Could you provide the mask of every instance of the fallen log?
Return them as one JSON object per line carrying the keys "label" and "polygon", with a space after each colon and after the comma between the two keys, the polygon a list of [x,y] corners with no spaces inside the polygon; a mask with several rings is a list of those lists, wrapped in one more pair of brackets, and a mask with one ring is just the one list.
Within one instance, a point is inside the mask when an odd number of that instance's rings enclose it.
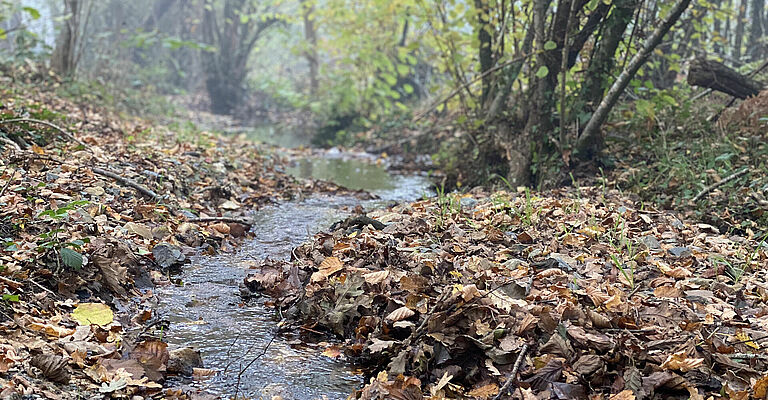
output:
{"label": "fallen log", "polygon": [[743,75],[723,64],[717,61],[701,59],[696,59],[691,62],[687,78],[687,82],[691,85],[700,86],[725,93],[737,98],[742,99],[757,95],[760,91],[764,89],[765,85],[747,76]]}

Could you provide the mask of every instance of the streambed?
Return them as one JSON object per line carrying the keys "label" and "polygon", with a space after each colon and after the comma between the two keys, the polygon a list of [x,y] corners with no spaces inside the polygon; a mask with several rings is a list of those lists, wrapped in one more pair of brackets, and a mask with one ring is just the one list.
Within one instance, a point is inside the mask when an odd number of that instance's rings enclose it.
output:
{"label": "streambed", "polygon": [[[264,305],[264,299],[243,305],[239,293],[239,287],[249,267],[268,257],[274,259],[289,259],[291,249],[348,215],[350,210],[360,203],[366,210],[381,207],[389,203],[416,200],[430,191],[427,177],[412,175],[391,175],[383,168],[358,159],[326,158],[300,160],[288,171],[297,176],[327,179],[352,188],[370,190],[381,199],[362,201],[353,197],[317,195],[303,200],[266,207],[254,213],[254,238],[229,254],[194,257],[177,277],[184,285],[158,288],[159,312],[172,323],[164,338],[171,347],[190,346],[200,350],[206,368],[218,371],[216,376],[193,382],[179,382],[179,386],[191,386],[228,399],[238,391],[240,396],[269,399],[277,395],[287,400],[342,399],[362,385],[363,378],[349,364],[320,355],[324,346],[303,345],[295,335],[278,335],[270,345],[277,323],[273,309]],[[241,368],[266,348],[265,354],[238,378]]]}

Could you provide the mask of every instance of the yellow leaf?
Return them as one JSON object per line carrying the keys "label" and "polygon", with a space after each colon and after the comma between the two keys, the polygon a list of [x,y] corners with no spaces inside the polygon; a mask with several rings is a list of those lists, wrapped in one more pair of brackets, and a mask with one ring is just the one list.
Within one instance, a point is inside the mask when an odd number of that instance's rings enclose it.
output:
{"label": "yellow leaf", "polygon": [[31,147],[32,151],[37,154],[42,155],[44,155],[45,154],[45,150],[41,147],[37,145],[33,144]]}
{"label": "yellow leaf", "polygon": [[687,357],[687,351],[681,351],[668,356],[666,360],[662,363],[661,368],[673,370],[678,370],[682,372],[687,372],[699,368],[703,364],[704,360],[703,358],[693,358]]}
{"label": "yellow leaf", "polygon": [[71,314],[72,318],[82,325],[89,325],[93,324],[102,325],[107,325],[113,322],[114,317],[114,313],[108,305],[101,303],[80,303]]}
{"label": "yellow leaf", "polygon": [[747,346],[752,348],[756,350],[760,350],[760,346],[752,340],[752,338],[746,333],[742,331],[740,331],[735,334],[735,338],[736,338],[738,342],[741,342]]}

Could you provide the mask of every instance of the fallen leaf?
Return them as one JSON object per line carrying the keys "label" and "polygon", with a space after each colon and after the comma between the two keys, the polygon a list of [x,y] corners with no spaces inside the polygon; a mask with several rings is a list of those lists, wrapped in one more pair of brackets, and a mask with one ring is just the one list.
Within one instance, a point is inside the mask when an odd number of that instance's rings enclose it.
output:
{"label": "fallen leaf", "polygon": [[388,315],[387,315],[385,319],[394,322],[400,321],[409,318],[415,314],[415,312],[411,310],[407,307],[403,306],[393,311]]}
{"label": "fallen leaf", "polygon": [[94,324],[104,326],[112,323],[114,318],[114,314],[112,310],[108,305],[101,303],[80,303],[71,314],[72,318],[82,325],[89,325]]}

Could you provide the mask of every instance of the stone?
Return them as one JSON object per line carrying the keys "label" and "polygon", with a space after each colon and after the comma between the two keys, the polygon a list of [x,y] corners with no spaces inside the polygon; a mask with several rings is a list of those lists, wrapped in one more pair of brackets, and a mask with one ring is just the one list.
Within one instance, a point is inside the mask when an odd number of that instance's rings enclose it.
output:
{"label": "stone", "polygon": [[192,375],[195,368],[203,368],[203,363],[200,352],[190,347],[184,347],[182,348],[170,350],[167,371],[170,373],[186,375]]}

